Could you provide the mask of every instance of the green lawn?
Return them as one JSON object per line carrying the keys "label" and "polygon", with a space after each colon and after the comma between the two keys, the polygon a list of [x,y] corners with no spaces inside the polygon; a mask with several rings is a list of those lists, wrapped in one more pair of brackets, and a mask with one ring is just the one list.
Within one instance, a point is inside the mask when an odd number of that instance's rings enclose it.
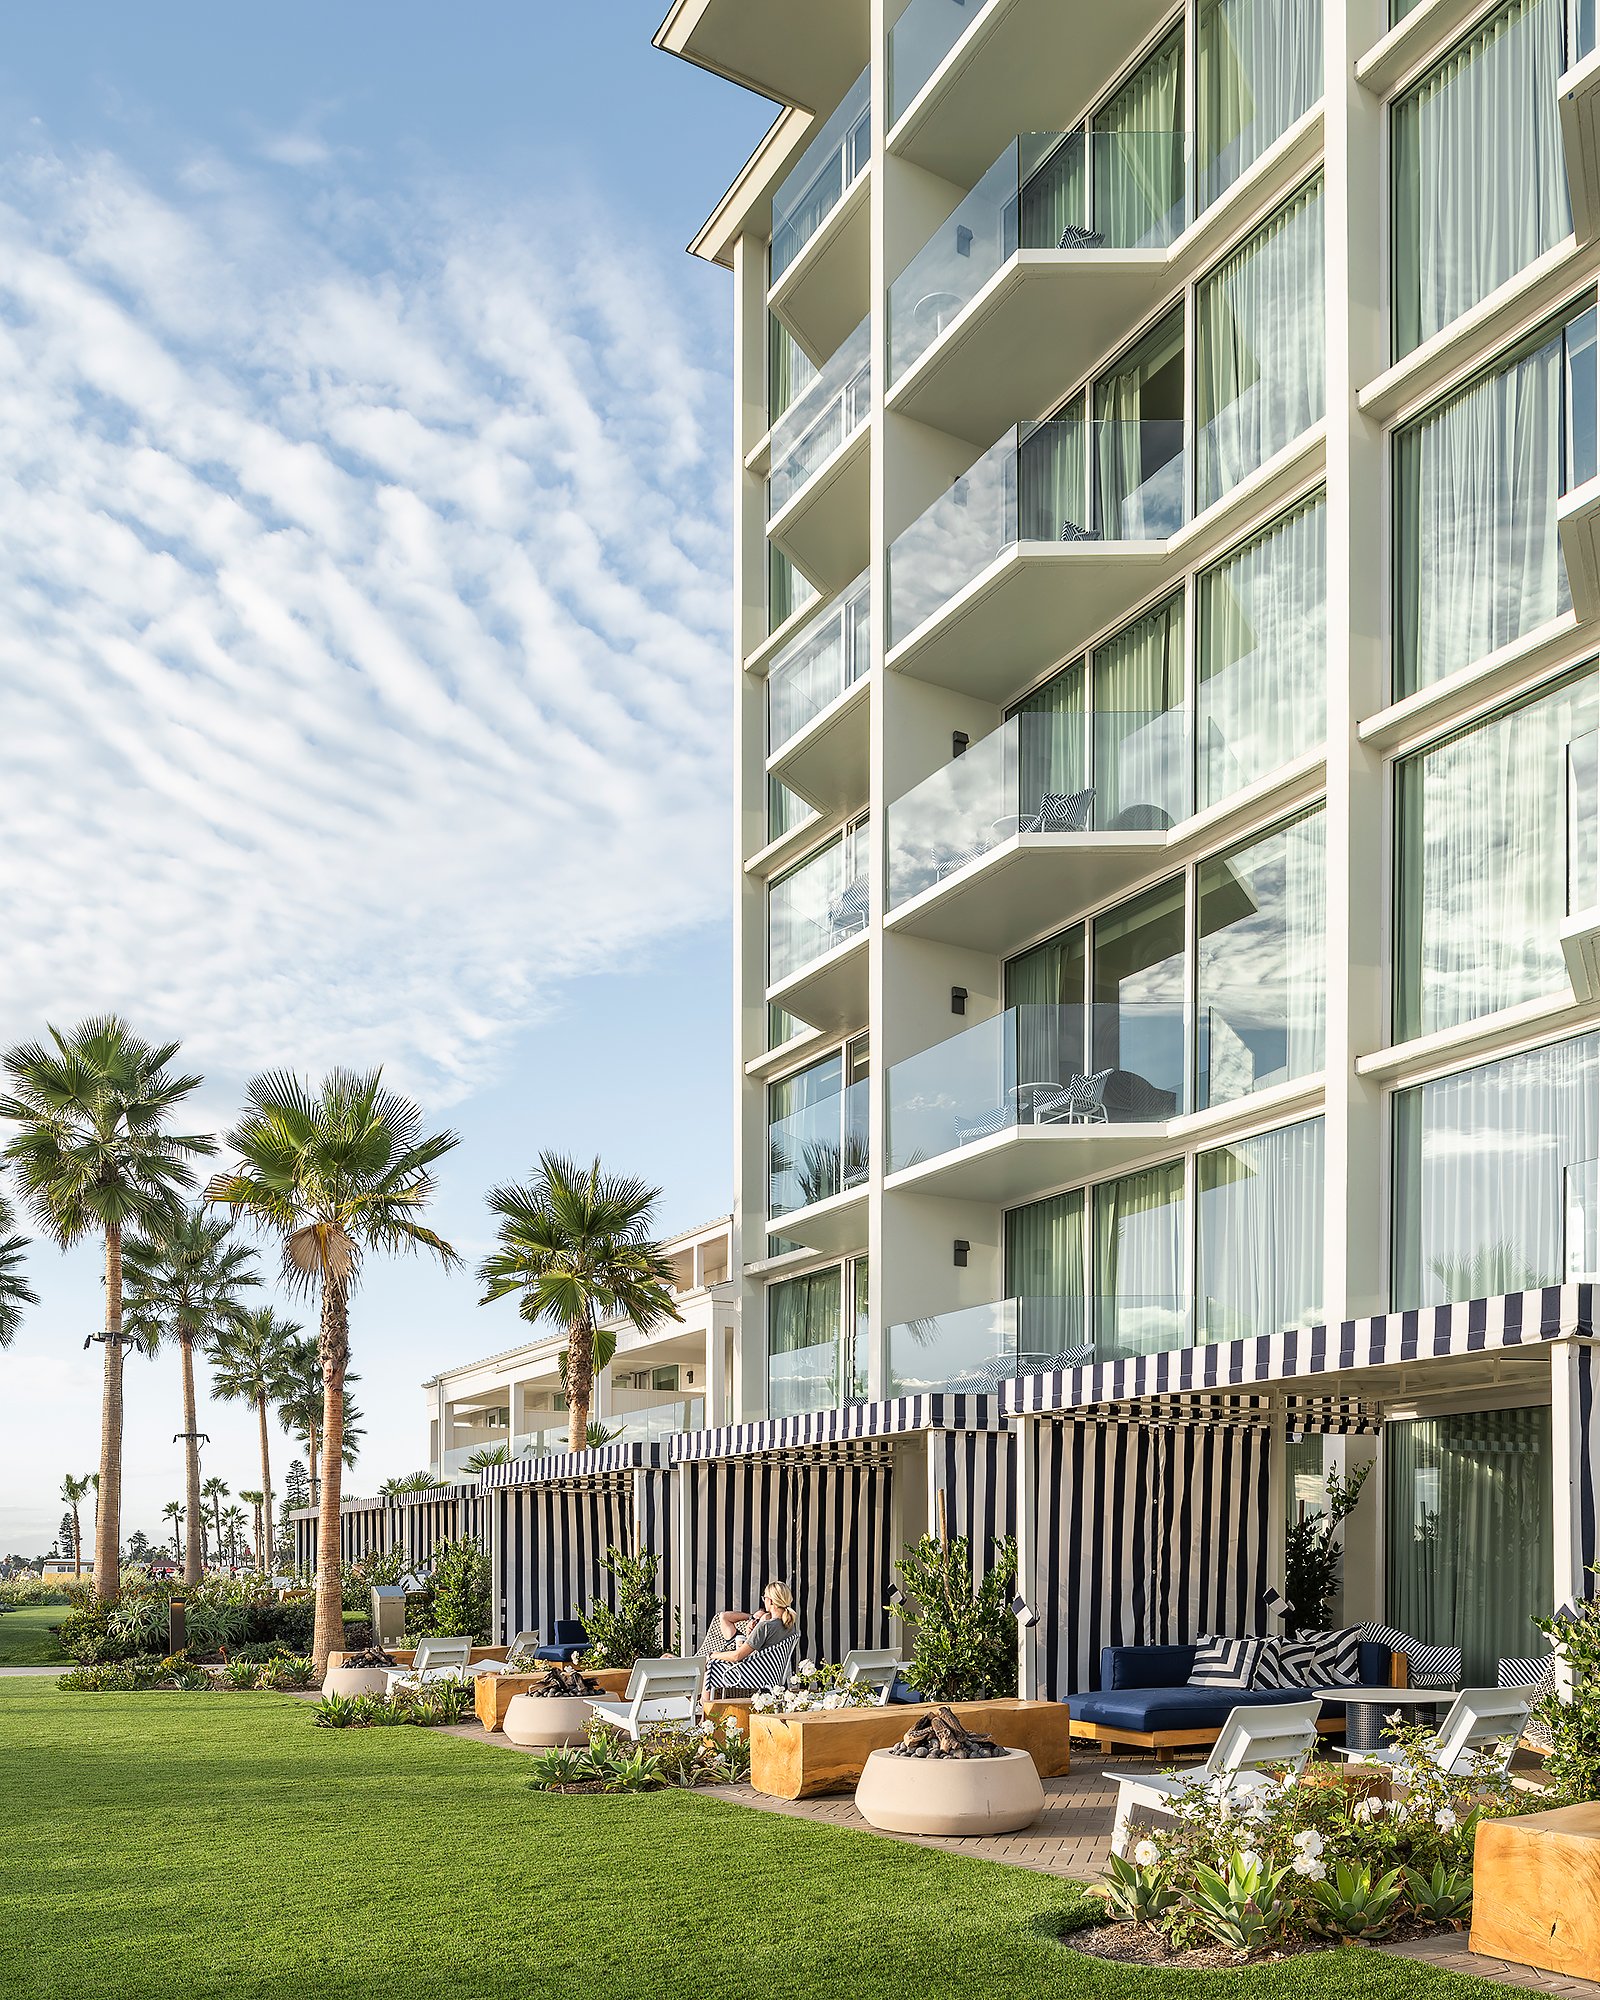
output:
{"label": "green lawn", "polygon": [[206,2000],[366,2000],[601,2000],[769,1994],[804,2000],[931,2000],[931,1996],[1059,1994],[1117,2000],[1424,1995],[1493,2000],[1504,1991],[1352,1950],[1241,1975],[1122,1972],[1066,1951],[1054,1935],[1079,1893],[1045,1877],[671,1792],[640,1798],[551,1798],[528,1790],[526,1760],[486,1744],[414,1730],[328,1732],[314,1728],[307,1703],[268,1695],[75,1696],[23,1679],[0,1683],[0,1936],[9,1942],[5,1993],[52,2000]]}
{"label": "green lawn", "polygon": [[48,1628],[60,1624],[69,1613],[70,1605],[24,1605],[0,1615],[0,1666],[45,1665],[63,1665],[69,1663]]}

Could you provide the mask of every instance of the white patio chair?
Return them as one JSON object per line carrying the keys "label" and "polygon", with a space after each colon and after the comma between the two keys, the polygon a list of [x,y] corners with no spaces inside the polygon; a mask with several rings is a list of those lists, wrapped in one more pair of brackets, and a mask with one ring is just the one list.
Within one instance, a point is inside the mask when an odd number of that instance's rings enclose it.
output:
{"label": "white patio chair", "polygon": [[[1424,1754],[1444,1775],[1470,1776],[1480,1753],[1496,1752],[1495,1774],[1503,1778],[1508,1772],[1533,1701],[1526,1688],[1467,1689],[1458,1694]],[[1353,1764],[1392,1766],[1402,1760],[1399,1746],[1387,1745],[1367,1750],[1340,1749],[1340,1754]]]}
{"label": "white patio chair", "polygon": [[1297,1772],[1302,1770],[1318,1740],[1317,1723],[1321,1702],[1309,1702],[1234,1707],[1205,1763],[1174,1775],[1115,1774],[1119,1790],[1112,1840],[1112,1851],[1120,1855],[1133,1810],[1139,1806],[1160,1815],[1172,1817],[1172,1800],[1193,1785],[1219,1781],[1229,1790],[1246,1790],[1270,1782],[1262,1767],[1287,1764]]}
{"label": "white patio chair", "polygon": [[468,1675],[472,1640],[465,1636],[423,1638],[418,1643],[411,1666],[387,1670],[385,1688],[386,1694],[402,1683],[421,1684],[448,1679],[464,1679]]}
{"label": "white patio chair", "polygon": [[887,1705],[894,1683],[904,1664],[894,1649],[853,1649],[847,1653],[843,1662],[844,1677],[847,1684],[864,1682],[878,1689],[878,1705]]}
{"label": "white patio chair", "polygon": [[693,1723],[698,1715],[705,1662],[698,1658],[686,1659],[671,1655],[637,1660],[632,1670],[623,1700],[590,1699],[589,1706],[595,1713],[623,1730],[630,1738],[637,1740],[641,1726],[663,1722]]}
{"label": "white patio chair", "polygon": [[533,1653],[540,1643],[540,1634],[534,1629],[525,1629],[518,1632],[507,1644],[507,1660],[474,1663],[468,1670],[473,1674],[512,1674],[533,1671],[541,1664],[533,1659]]}

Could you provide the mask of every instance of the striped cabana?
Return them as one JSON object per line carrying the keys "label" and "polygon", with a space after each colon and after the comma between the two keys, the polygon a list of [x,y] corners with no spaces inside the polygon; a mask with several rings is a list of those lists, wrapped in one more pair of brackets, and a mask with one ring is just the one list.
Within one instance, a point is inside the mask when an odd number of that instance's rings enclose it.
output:
{"label": "striped cabana", "polygon": [[[485,1509],[477,1488],[446,1484],[395,1498],[357,1498],[341,1501],[340,1518],[341,1561],[359,1563],[398,1546],[404,1549],[408,1567],[425,1570],[438,1543],[469,1536],[482,1540]],[[292,1511],[296,1570],[305,1574],[315,1568],[319,1541],[317,1509],[307,1508]]]}
{"label": "striped cabana", "polygon": [[1600,1351],[1595,1348],[1595,1285],[1570,1285],[1073,1367],[1005,1384],[1001,1404],[1019,1423],[1019,1557],[1024,1589],[1040,1621],[1023,1639],[1023,1690],[1056,1697],[1098,1685],[1099,1651],[1104,1645],[1190,1641],[1203,1632],[1264,1630],[1264,1602],[1282,1497],[1274,1466],[1287,1435],[1382,1431],[1385,1402],[1494,1387],[1516,1395],[1548,1394],[1554,1418],[1555,1602],[1594,1592],[1600,1471]]}
{"label": "striped cabana", "polygon": [[[624,1441],[580,1452],[517,1460],[484,1468],[480,1485],[492,1560],[495,1639],[502,1644],[521,1630],[535,1630],[548,1640],[557,1619],[579,1616],[597,1601],[614,1603],[612,1578],[601,1566],[609,1546],[633,1554],[651,1550],[660,1558],[659,1590],[667,1606],[672,1606],[670,1476],[665,1445]],[[670,1650],[671,1631],[662,1635]]]}
{"label": "striped cabana", "polygon": [[975,1566],[986,1562],[992,1537],[1012,1533],[1014,1505],[1009,1434],[995,1397],[934,1395],[859,1405],[681,1435],[673,1441],[681,1615],[685,1646],[698,1647],[717,1610],[754,1607],[767,1580],[782,1579],[794,1589],[802,1652],[835,1661],[854,1647],[887,1647],[896,1637],[887,1607],[895,1558],[906,1543],[928,1532],[971,1537]]}

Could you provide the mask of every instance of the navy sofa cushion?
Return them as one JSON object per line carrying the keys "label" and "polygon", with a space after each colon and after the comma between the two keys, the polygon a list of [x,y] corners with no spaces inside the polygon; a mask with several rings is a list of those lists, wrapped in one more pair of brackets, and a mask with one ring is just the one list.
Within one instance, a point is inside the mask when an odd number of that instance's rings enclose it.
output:
{"label": "navy sofa cushion", "polygon": [[1194,1645],[1155,1645],[1151,1646],[1105,1647],[1101,1654],[1101,1684],[1104,1689],[1180,1687],[1187,1683],[1193,1667],[1196,1649]]}
{"label": "navy sofa cushion", "polygon": [[579,1657],[588,1648],[584,1645],[552,1645],[536,1648],[532,1657],[540,1661],[567,1664]]}
{"label": "navy sofa cushion", "polygon": [[[1196,1652],[1193,1646],[1104,1647],[1101,1656],[1101,1688],[1067,1696],[1073,1718],[1099,1726],[1144,1734],[1168,1730],[1220,1728],[1234,1706],[1276,1705],[1305,1699],[1308,1689],[1224,1689],[1186,1685]],[[1391,1666],[1390,1647],[1363,1641],[1359,1649],[1360,1684],[1378,1686],[1388,1684]],[[1343,1718],[1344,1705],[1325,1701],[1320,1714],[1331,1721]]]}

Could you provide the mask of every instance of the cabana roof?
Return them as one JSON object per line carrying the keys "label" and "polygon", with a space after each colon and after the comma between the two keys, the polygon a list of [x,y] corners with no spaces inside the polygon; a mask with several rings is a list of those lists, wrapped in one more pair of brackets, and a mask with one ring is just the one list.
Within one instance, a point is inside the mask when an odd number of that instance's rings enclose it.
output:
{"label": "cabana roof", "polygon": [[680,1434],[669,1443],[673,1463],[796,1455],[813,1457],[827,1454],[829,1448],[857,1446],[906,1434],[936,1431],[995,1431],[1007,1428],[999,1397],[986,1395],[934,1394],[846,1406],[811,1413]]}
{"label": "cabana roof", "polygon": [[477,1492],[486,1494],[498,1488],[560,1485],[660,1468],[667,1464],[667,1444],[632,1441],[614,1443],[581,1451],[535,1457],[525,1457],[483,1467]]}

